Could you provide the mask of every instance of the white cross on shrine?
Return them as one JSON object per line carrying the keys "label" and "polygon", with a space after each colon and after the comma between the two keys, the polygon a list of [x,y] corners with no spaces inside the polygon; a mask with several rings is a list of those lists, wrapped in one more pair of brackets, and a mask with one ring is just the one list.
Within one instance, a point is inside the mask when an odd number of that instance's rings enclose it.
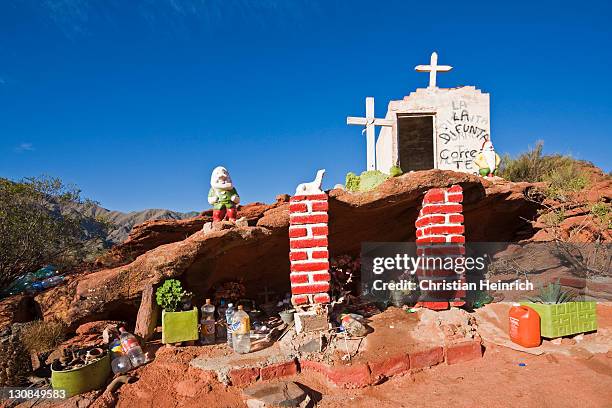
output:
{"label": "white cross on shrine", "polygon": [[347,117],[347,125],[360,125],[365,126],[367,146],[367,170],[375,170],[376,165],[375,160],[375,126],[393,126],[393,121],[386,119],[379,119],[374,117],[374,97],[366,97],[366,117]]}
{"label": "white cross on shrine", "polygon": [[430,76],[429,84],[428,88],[436,88],[436,76],[437,72],[447,72],[452,70],[453,66],[443,65],[437,65],[438,57],[437,53],[434,52],[431,54],[430,65],[417,65],[414,69],[418,72],[429,72]]}

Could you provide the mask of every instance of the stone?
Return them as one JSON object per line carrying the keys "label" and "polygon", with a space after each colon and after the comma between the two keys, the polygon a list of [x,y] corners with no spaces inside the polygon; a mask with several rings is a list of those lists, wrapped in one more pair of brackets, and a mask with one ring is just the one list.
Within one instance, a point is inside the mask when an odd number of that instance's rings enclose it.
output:
{"label": "stone", "polygon": [[297,384],[293,382],[278,382],[272,383],[258,384],[241,390],[248,408],[284,407],[301,407],[306,406],[304,403],[308,397],[307,393]]}
{"label": "stone", "polygon": [[329,318],[327,313],[318,313],[314,311],[310,312],[299,312],[295,314],[295,327],[297,333],[308,332],[323,331],[328,330],[329,326]]}
{"label": "stone", "polygon": [[155,332],[159,315],[160,308],[157,304],[155,297],[153,285],[148,284],[143,290],[140,304],[137,316],[134,334],[147,341],[152,337]]}

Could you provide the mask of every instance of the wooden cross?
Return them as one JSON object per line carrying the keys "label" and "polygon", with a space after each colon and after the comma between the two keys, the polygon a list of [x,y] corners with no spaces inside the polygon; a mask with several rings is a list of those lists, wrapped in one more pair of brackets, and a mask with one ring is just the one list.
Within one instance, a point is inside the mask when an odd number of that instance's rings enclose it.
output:
{"label": "wooden cross", "polygon": [[365,126],[367,146],[367,170],[375,170],[375,126],[393,126],[393,121],[386,119],[379,119],[374,117],[374,97],[366,97],[366,117],[347,117],[347,125],[360,125]]}
{"label": "wooden cross", "polygon": [[437,53],[435,52],[431,53],[430,65],[419,65],[414,68],[418,72],[429,72],[430,76],[428,88],[436,88],[436,76],[437,72],[447,72],[452,70],[453,66],[443,65],[437,65],[438,57]]}

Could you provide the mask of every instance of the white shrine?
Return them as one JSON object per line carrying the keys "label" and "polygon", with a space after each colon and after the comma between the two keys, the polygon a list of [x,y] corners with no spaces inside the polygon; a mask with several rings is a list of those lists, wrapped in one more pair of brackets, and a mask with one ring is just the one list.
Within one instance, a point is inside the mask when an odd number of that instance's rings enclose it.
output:
{"label": "white shrine", "polygon": [[[419,72],[429,72],[429,87],[418,89],[402,99],[389,101],[387,113],[384,119],[374,118],[374,99],[370,97],[366,98],[366,118],[348,117],[347,124],[365,126],[367,150],[367,170],[379,170],[387,174],[391,167],[397,165],[405,172],[430,169],[452,170],[477,174],[479,168],[473,163],[485,140],[490,140],[490,113],[489,94],[484,93],[472,86],[465,86],[454,88],[437,88],[436,83],[437,72],[449,72],[453,67],[437,64],[437,55],[434,51],[429,65],[419,65],[414,68]],[[375,139],[375,126],[381,127],[377,141]]]}

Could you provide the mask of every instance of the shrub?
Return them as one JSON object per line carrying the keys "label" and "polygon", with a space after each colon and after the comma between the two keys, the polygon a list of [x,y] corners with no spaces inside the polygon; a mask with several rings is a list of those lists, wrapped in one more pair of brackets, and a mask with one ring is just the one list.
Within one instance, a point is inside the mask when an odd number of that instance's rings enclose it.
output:
{"label": "shrub", "polygon": [[545,182],[548,186],[545,192],[547,197],[555,200],[564,201],[568,200],[568,193],[573,193],[584,189],[588,183],[587,177],[581,167],[581,162],[570,157],[557,154],[555,155],[542,155],[543,142],[539,140],[533,148],[513,159],[507,153],[502,160],[500,168],[500,176],[508,180],[518,182]]}
{"label": "shrub", "polygon": [[61,269],[77,265],[87,258],[103,244],[110,223],[93,215],[92,210],[95,203],[81,198],[79,189],[63,184],[61,180],[47,177],[29,178],[19,181],[13,181],[0,177],[0,289],[11,283],[14,279],[27,272],[33,271],[51,263]]}
{"label": "shrub", "polygon": [[359,191],[360,183],[360,178],[355,173],[351,172],[350,172],[346,174],[345,185],[348,191]]}
{"label": "shrub", "polygon": [[542,287],[539,292],[538,296],[529,299],[532,303],[557,304],[570,302],[577,296],[573,292],[569,290],[563,289],[558,280],[557,282],[551,283],[546,286]]}
{"label": "shrub", "polygon": [[188,293],[182,289],[181,282],[175,279],[167,279],[156,291],[156,301],[158,305],[168,312],[173,312],[178,310],[183,298]]}
{"label": "shrub", "polygon": [[403,172],[399,166],[395,165],[391,167],[389,171],[389,175],[392,177],[396,177],[399,176],[403,174]]}
{"label": "shrub", "polygon": [[25,324],[21,330],[21,335],[22,341],[26,349],[30,352],[43,353],[54,349],[64,340],[66,333],[66,327],[63,323],[55,321],[47,322],[40,320]]}

